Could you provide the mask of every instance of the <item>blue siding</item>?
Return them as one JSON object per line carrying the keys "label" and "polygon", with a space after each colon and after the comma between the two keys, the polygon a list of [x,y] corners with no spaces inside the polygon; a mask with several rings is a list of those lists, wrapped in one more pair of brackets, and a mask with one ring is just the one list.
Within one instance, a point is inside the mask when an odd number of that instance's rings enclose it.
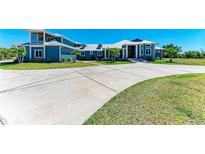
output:
{"label": "blue siding", "polygon": [[68,40],[63,38],[63,43],[70,46],[75,47],[76,45],[76,44],[70,41],[68,41]]}
{"label": "blue siding", "polygon": [[46,46],[45,53],[46,51],[46,61],[51,62],[59,62],[59,46]]}
{"label": "blue siding", "polygon": [[149,55],[146,54],[146,45],[144,45],[144,53],[142,57],[144,60],[148,60],[148,61],[156,59],[155,58],[155,51],[154,53],[155,49],[155,45],[151,45],[151,54]]}
{"label": "blue siding", "polygon": [[29,50],[30,50],[29,46],[25,46],[26,51],[25,60],[26,61],[30,60],[29,59]]}
{"label": "blue siding", "polygon": [[98,52],[100,51],[93,51],[93,54],[91,55],[90,51],[83,51],[85,52],[85,56],[79,56],[80,59],[92,60],[96,60],[96,58],[99,58],[100,59],[104,57],[104,53],[102,50],[102,56],[98,56],[97,53]]}

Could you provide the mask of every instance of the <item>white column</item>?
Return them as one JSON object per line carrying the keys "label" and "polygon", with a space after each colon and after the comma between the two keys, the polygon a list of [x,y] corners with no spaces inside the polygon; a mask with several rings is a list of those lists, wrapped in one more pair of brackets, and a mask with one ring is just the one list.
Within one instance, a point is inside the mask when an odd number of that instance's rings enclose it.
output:
{"label": "white column", "polygon": [[61,63],[61,46],[59,46],[59,60]]}
{"label": "white column", "polygon": [[125,49],[122,49],[122,59],[125,59],[124,52]]}
{"label": "white column", "polygon": [[45,60],[45,45],[43,48],[43,57]]}
{"label": "white column", "polygon": [[128,56],[128,45],[126,45],[126,51],[125,55],[126,55],[125,57],[127,60]]}
{"label": "white column", "polygon": [[43,32],[43,44],[45,44],[45,32]]}
{"label": "white column", "polygon": [[151,45],[151,50],[153,59],[155,59],[155,53],[156,55],[155,51],[156,53],[155,49],[155,45]]}
{"label": "white column", "polygon": [[32,49],[30,45],[29,47],[29,59],[31,59],[31,53],[32,53],[31,49]]}
{"label": "white column", "polygon": [[104,58],[106,61],[106,48],[104,51]]}
{"label": "white column", "polygon": [[135,48],[135,58],[138,58],[138,45],[136,45]]}

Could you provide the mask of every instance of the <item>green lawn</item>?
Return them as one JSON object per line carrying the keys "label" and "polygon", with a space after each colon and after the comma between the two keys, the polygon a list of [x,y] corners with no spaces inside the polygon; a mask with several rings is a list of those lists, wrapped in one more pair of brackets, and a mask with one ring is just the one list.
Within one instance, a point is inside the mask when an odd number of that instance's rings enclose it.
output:
{"label": "green lawn", "polygon": [[160,64],[174,64],[189,65],[205,65],[205,58],[175,58],[173,59],[173,63],[170,63],[168,58],[165,58],[161,59],[157,59],[151,63]]}
{"label": "green lawn", "polygon": [[84,124],[205,124],[205,74],[190,74],[186,75],[178,75],[166,77],[151,79],[137,84],[125,90],[113,98],[109,101],[88,119]]}
{"label": "green lawn", "polygon": [[0,62],[0,69],[17,70],[31,70],[44,69],[48,69],[65,68],[81,67],[92,66],[96,66],[96,64],[80,62],[72,63],[66,62],[68,63],[25,63],[21,64],[11,63],[3,63],[1,64]]}

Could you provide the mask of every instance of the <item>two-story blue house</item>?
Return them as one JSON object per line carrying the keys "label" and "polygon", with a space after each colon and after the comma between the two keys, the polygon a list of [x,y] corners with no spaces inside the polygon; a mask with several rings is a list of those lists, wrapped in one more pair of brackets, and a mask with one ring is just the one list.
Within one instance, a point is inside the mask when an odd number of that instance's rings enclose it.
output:
{"label": "two-story blue house", "polygon": [[59,34],[54,34],[49,32],[45,30],[27,30],[29,33],[29,42],[21,44],[20,45],[20,46],[24,46],[26,49],[26,55],[25,60],[30,61],[41,60],[51,62],[60,62],[62,58],[63,57],[67,57],[72,54],[72,51],[76,49],[76,50],[80,51],[81,55],[80,54],[79,59],[83,59],[87,60],[99,58],[97,59],[110,59],[110,55],[108,51],[109,48],[114,48],[112,47],[120,48],[121,50],[119,59],[125,60],[129,58],[137,58],[145,60],[153,60],[157,57],[155,56],[161,57],[162,52],[157,52],[157,55],[156,52],[155,47],[156,43],[150,41],[137,39],[131,40],[133,41],[125,40],[111,44],[85,44],[79,43],[75,41],[70,40],[70,39]]}

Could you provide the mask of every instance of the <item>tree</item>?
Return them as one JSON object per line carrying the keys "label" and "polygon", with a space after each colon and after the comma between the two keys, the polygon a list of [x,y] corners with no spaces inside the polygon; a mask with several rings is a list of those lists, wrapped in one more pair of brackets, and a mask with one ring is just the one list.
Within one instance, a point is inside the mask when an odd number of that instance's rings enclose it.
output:
{"label": "tree", "polygon": [[25,55],[26,55],[26,51],[25,47],[21,47],[13,46],[11,49],[13,53],[15,53],[19,63],[23,63]]}
{"label": "tree", "polygon": [[16,56],[15,55],[14,53],[13,55],[11,48],[0,48],[0,60],[5,59],[10,59]]}
{"label": "tree", "polygon": [[178,46],[173,44],[170,44],[163,46],[164,50],[164,54],[168,57],[170,62],[173,62],[173,58],[177,58],[178,53],[181,52],[181,47]]}
{"label": "tree", "polygon": [[109,48],[108,50],[111,56],[113,62],[114,62],[116,57],[117,59],[120,55],[120,49],[118,48]]}
{"label": "tree", "polygon": [[81,55],[80,54],[80,51],[79,51],[75,49],[76,50],[73,50],[71,54],[75,57],[73,57],[73,61],[75,64],[77,56]]}

